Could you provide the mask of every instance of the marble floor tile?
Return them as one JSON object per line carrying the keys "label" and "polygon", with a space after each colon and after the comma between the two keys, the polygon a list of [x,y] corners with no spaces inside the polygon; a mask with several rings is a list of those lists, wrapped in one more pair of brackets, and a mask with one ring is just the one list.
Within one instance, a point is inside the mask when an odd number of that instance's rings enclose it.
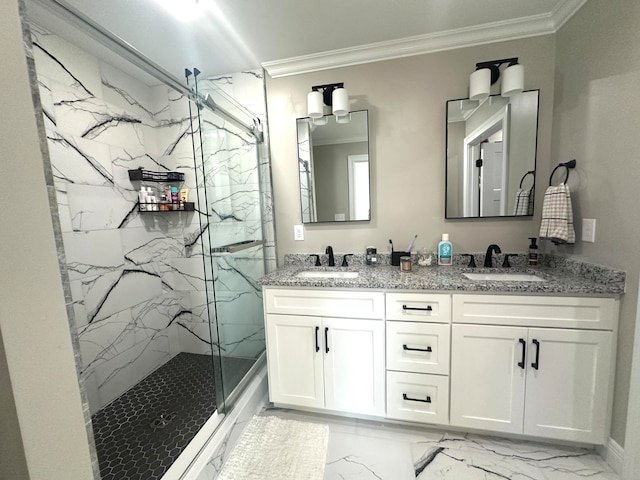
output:
{"label": "marble floor tile", "polygon": [[440,430],[328,415],[324,415],[272,407],[268,407],[261,414],[302,421],[323,423],[329,425],[329,440],[324,480],[331,480],[440,480],[490,480],[494,479],[525,480],[621,480],[592,449],[568,446],[561,446],[515,439],[450,432]]}

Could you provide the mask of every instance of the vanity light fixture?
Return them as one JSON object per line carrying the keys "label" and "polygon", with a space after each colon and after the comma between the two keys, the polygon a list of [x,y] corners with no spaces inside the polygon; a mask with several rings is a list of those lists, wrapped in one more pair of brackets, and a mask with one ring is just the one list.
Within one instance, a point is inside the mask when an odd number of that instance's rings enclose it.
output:
{"label": "vanity light fixture", "polygon": [[521,93],[524,89],[524,66],[518,63],[518,57],[510,58],[476,63],[476,70],[470,75],[470,87],[469,98],[472,100],[482,100],[486,98],[490,95],[491,85],[497,82],[500,77],[500,66],[508,63],[508,67],[504,70],[501,88],[501,94],[505,97],[509,97]]}
{"label": "vanity light fixture", "polygon": [[320,119],[324,117],[324,105],[332,107],[332,112],[336,117],[336,121],[340,123],[347,123],[349,116],[349,99],[348,92],[344,87],[344,83],[329,84],[313,86],[312,91],[308,94],[307,99],[308,116],[313,119],[315,125],[319,125],[323,124]]}

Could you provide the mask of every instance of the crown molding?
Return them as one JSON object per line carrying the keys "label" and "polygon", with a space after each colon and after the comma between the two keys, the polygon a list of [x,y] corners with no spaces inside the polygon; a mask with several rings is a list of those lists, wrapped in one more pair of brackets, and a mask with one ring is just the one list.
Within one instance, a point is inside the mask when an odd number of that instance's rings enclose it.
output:
{"label": "crown molding", "polygon": [[565,0],[550,13],[491,23],[430,34],[330,51],[262,63],[262,66],[272,78],[301,74],[324,70],[413,56],[510,40],[546,35],[555,33],[587,0]]}
{"label": "crown molding", "polygon": [[565,1],[556,6],[552,12],[552,15],[554,22],[556,33],[584,4],[589,0],[565,0]]}

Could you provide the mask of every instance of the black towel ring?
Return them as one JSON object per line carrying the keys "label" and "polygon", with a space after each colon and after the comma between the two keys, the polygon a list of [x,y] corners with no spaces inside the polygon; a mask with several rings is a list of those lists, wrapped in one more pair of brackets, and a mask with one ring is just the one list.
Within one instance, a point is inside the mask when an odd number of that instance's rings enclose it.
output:
{"label": "black towel ring", "polygon": [[565,179],[563,183],[567,183],[569,176],[569,170],[575,168],[576,166],[576,160],[574,159],[564,163],[560,163],[555,167],[550,176],[549,181],[549,186],[553,185],[552,184],[552,179],[554,174],[558,168],[564,167],[566,170],[566,174]]}
{"label": "black towel ring", "polygon": [[519,188],[522,189],[523,182],[528,175],[532,175],[534,178],[534,186],[535,184],[535,171],[533,170],[526,172],[523,176],[520,181]]}

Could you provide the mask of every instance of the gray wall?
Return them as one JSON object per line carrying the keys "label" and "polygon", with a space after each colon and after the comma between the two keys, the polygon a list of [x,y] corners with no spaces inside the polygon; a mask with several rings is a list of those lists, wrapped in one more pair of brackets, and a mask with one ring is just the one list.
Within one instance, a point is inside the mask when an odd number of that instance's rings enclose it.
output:
{"label": "gray wall", "polygon": [[579,164],[570,179],[577,235],[579,240],[582,218],[597,219],[596,243],[579,243],[558,250],[594,262],[627,270],[627,292],[622,298],[612,430],[612,438],[622,445],[624,441],[638,286],[640,222],[639,196],[640,166],[636,142],[640,135],[640,3],[636,0],[590,0],[557,34],[554,120],[553,125],[552,162],[559,162],[576,158]]}
{"label": "gray wall", "polygon": [[[3,442],[0,446],[0,477],[15,480],[85,480],[93,478],[93,474],[71,339],[48,199],[54,192],[47,189],[31,94],[17,1],[0,1],[0,43],[3,59],[3,82],[0,91],[0,103],[6,113],[0,117],[0,144],[2,148],[0,175],[8,187],[0,189],[0,221],[4,233],[0,248],[4,279],[0,294],[0,328],[5,353],[0,355],[0,363],[5,364],[10,376],[15,408],[0,408],[0,424],[14,425],[8,432],[2,431]],[[5,476],[5,471],[16,471],[18,476]],[[24,460],[30,476],[24,476]],[[18,421],[21,436],[14,427]],[[24,456],[18,454],[22,443]]]}
{"label": "gray wall", "polygon": [[0,432],[3,432],[0,436],[0,478],[17,480],[29,478],[27,467],[17,414],[6,357],[2,340],[1,330],[0,333],[0,386]]}
{"label": "gray wall", "polygon": [[368,154],[367,142],[357,142],[355,143],[347,143],[315,146],[313,150],[314,154],[314,169],[316,193],[316,198],[318,221],[333,221],[336,213],[343,213],[348,220],[349,216],[349,188],[348,165],[348,155]]}
{"label": "gray wall", "polygon": [[[406,246],[418,233],[417,247],[425,246],[434,250],[443,232],[450,233],[455,251],[484,251],[489,243],[497,243],[506,251],[525,251],[528,244],[527,237],[537,236],[541,209],[538,205],[534,219],[444,221],[445,147],[445,108],[446,100],[467,97],[468,81],[476,62],[518,56],[526,68],[526,89],[540,88],[540,122],[538,158],[541,178],[548,176],[552,118],[555,40],[552,35],[444,52],[274,79],[267,77],[267,86],[276,222],[279,259],[286,253],[322,252],[328,244],[337,252],[364,252],[365,246],[374,245],[385,252],[390,236],[397,246]],[[339,82],[344,82],[350,94],[352,110],[369,109],[372,212],[371,222],[312,225],[305,225],[305,241],[293,241],[292,225],[301,223],[297,173],[296,117],[306,116],[306,96],[312,85]],[[536,197],[542,198],[543,190]]]}

